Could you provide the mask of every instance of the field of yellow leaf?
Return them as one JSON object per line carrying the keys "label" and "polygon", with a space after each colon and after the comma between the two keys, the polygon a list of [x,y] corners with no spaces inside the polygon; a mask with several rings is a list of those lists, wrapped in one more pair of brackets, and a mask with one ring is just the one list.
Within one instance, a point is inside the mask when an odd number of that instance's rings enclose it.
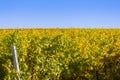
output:
{"label": "field of yellow leaf", "polygon": [[21,80],[73,80],[93,80],[97,77],[101,80],[115,80],[120,77],[120,29],[75,29],[69,28],[71,29],[1,29],[0,32],[0,80],[13,80],[17,79],[17,75],[13,65],[13,57],[11,49],[11,47],[15,45],[17,48],[18,59],[21,73],[20,72],[20,76]]}

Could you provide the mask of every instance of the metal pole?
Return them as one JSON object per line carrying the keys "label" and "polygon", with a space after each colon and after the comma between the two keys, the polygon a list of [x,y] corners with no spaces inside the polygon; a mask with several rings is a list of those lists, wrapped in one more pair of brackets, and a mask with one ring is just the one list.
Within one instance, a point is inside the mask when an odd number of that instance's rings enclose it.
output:
{"label": "metal pole", "polygon": [[[17,55],[16,46],[12,46],[13,57],[15,69],[18,71],[18,75],[20,72],[18,61]],[[20,76],[18,76],[18,80],[20,80]]]}

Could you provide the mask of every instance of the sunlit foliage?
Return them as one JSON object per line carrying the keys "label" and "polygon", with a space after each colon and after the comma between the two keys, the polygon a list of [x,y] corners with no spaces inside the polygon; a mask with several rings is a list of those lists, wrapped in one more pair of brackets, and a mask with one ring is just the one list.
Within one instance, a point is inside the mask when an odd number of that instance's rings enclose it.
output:
{"label": "sunlit foliage", "polygon": [[13,65],[13,59],[11,47],[14,45],[17,47],[17,51],[20,70],[20,76],[21,80],[99,80],[118,80],[120,77],[120,30],[118,29],[19,29],[3,30],[4,29],[0,30],[0,80],[17,80],[18,75]]}

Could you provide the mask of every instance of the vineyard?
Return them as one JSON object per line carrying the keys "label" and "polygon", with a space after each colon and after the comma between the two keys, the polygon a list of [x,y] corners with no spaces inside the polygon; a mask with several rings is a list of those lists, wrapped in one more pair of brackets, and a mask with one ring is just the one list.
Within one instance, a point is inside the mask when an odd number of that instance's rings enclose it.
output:
{"label": "vineyard", "polygon": [[[20,76],[21,80],[120,80],[120,29],[1,29],[0,32],[0,80],[18,80],[18,76]],[[14,44],[17,48],[17,52],[20,70],[20,74],[15,70],[13,62],[13,57],[11,48]]]}

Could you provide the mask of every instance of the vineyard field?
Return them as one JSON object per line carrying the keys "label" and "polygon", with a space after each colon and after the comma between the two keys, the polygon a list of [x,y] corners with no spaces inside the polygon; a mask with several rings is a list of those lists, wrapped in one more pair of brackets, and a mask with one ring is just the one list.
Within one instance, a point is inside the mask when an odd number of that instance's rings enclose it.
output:
{"label": "vineyard field", "polygon": [[[0,29],[0,80],[17,80],[18,76],[20,76],[21,80],[119,80],[120,78],[120,29],[84,29],[70,28],[68,29]],[[12,48],[11,50],[12,45],[17,47],[17,51],[18,59],[20,70],[20,74],[18,74],[14,67],[13,61]]]}

